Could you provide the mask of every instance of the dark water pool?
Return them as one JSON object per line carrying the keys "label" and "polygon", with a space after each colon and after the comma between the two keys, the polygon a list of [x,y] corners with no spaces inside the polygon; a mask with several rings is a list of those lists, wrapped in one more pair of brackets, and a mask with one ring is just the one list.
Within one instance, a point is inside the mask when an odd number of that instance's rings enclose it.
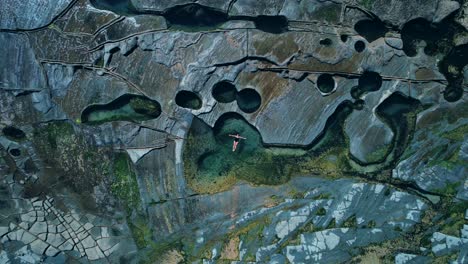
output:
{"label": "dark water pool", "polygon": [[156,101],[140,95],[125,94],[107,104],[101,104],[91,105],[87,107],[82,111],[81,118],[81,123],[98,124],[114,121],[142,121],[157,118],[161,113],[161,105]]}

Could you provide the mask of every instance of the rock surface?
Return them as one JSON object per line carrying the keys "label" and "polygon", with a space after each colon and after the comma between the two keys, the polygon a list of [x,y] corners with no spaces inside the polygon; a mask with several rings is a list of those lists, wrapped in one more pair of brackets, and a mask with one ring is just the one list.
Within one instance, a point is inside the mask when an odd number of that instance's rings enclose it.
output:
{"label": "rock surface", "polygon": [[[468,201],[467,74],[464,37],[467,33],[466,3],[448,0],[268,1],[188,1],[121,0],[31,1],[6,0],[0,9],[0,43],[6,52],[0,53],[0,193],[0,263],[218,263],[317,263],[382,261],[399,263],[466,262],[468,257]],[[230,150],[233,141],[220,136],[223,128],[252,132],[235,153]],[[357,22],[379,18],[385,30],[379,31],[371,27],[358,30]],[[427,25],[444,28],[443,36],[429,36],[417,29]],[[201,100],[201,107],[191,107],[193,98],[187,97],[182,105],[175,99],[181,90]],[[224,102],[213,95],[213,86],[230,86]],[[187,149],[199,149],[199,156],[191,156]],[[202,134],[203,141],[196,141],[195,132]],[[234,164],[225,162],[228,153]],[[258,96],[244,96],[247,90]]]}

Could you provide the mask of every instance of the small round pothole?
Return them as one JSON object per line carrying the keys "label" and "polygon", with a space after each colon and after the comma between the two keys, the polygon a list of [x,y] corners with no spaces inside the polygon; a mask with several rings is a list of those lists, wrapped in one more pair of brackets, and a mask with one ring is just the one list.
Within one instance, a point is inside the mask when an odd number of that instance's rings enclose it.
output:
{"label": "small round pothole", "polygon": [[354,46],[355,50],[360,53],[364,51],[366,47],[365,43],[363,42],[365,41],[360,40],[356,42]]}
{"label": "small round pothole", "polygon": [[317,88],[323,93],[327,94],[333,91],[335,87],[335,81],[332,75],[328,74],[324,73],[326,74],[321,74],[317,79]]}
{"label": "small round pothole", "polygon": [[21,155],[21,151],[19,149],[15,148],[11,149],[9,151],[11,155],[17,157]]}
{"label": "small round pothole", "polygon": [[443,95],[445,100],[449,102],[455,102],[461,99],[463,95],[463,89],[460,87],[454,87],[448,86],[444,91]]}
{"label": "small round pothole", "polygon": [[175,101],[178,106],[191,109],[196,110],[200,109],[202,106],[202,101],[199,96],[195,93],[190,91],[184,90],[178,92],[175,98]]}
{"label": "small round pothole", "polygon": [[349,37],[347,34],[342,34],[340,37],[341,41],[343,42],[347,42],[347,41]]}
{"label": "small round pothole", "polygon": [[331,46],[333,43],[331,39],[327,38],[321,40],[320,41],[319,43],[324,46]]}
{"label": "small round pothole", "polygon": [[20,129],[13,126],[7,126],[2,129],[2,133],[6,136],[13,139],[20,140],[25,138],[26,136],[24,132]]}
{"label": "small round pothole", "polygon": [[237,93],[236,100],[237,98],[237,103],[239,107],[243,112],[248,113],[252,113],[258,110],[261,104],[261,97],[259,93],[255,90],[250,88],[246,88]]}
{"label": "small round pothole", "polygon": [[376,91],[380,89],[382,85],[382,77],[378,73],[370,71],[366,71],[359,77],[358,84],[360,90],[365,92],[369,92]]}
{"label": "small round pothole", "polygon": [[233,102],[236,98],[237,89],[236,88],[232,83],[226,81],[222,81],[217,83],[213,86],[212,93],[212,95],[215,100],[222,103],[228,103]]}

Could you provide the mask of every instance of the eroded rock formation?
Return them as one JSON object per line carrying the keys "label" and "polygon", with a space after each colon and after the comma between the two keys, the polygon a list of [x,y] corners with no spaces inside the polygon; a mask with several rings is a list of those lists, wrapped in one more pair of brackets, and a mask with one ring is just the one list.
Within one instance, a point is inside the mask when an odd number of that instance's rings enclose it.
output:
{"label": "eroded rock formation", "polygon": [[[0,53],[0,108],[0,263],[59,263],[76,261],[80,263],[214,263],[220,262],[325,263],[379,259],[401,263],[456,260],[459,264],[468,261],[467,210],[468,113],[466,96],[468,73],[467,3],[463,1],[343,0],[187,1],[115,0],[27,1],[8,0],[0,6],[0,42],[4,52]],[[248,138],[240,143],[238,151],[232,153],[230,133],[242,133]]]}

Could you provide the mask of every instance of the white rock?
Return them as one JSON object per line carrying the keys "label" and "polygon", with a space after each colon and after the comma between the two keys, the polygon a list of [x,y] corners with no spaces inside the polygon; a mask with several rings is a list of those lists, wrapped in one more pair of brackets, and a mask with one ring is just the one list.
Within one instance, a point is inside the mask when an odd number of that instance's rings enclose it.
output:
{"label": "white rock", "polygon": [[48,236],[46,242],[52,245],[52,246],[57,247],[60,245],[64,242],[64,239],[58,234],[48,234]]}
{"label": "white rock", "polygon": [[35,253],[41,255],[43,254],[48,245],[42,241],[38,239],[34,241],[29,245],[31,246],[31,250]]}
{"label": "white rock", "polygon": [[[31,250],[29,250],[27,245],[26,245],[15,252],[15,256],[17,260],[18,259],[20,263],[31,264],[36,263],[40,263],[40,259],[41,259],[40,255],[38,255],[34,254]],[[6,262],[2,262],[0,258],[0,263],[8,263]]]}
{"label": "white rock", "polygon": [[464,225],[462,231],[461,229],[462,238],[468,238],[468,225]]}
{"label": "white rock", "polygon": [[46,256],[56,256],[60,251],[55,248],[56,247],[50,246],[49,246],[45,253]]}
{"label": "white rock", "polygon": [[91,236],[87,236],[83,241],[82,239],[82,244],[85,249],[92,247],[93,247],[97,244],[96,243],[94,240]]}
{"label": "white rock", "polygon": [[395,260],[395,264],[403,264],[407,263],[411,260],[417,257],[417,255],[411,254],[400,253],[396,255]]}
{"label": "white rock", "polygon": [[37,235],[42,233],[46,233],[47,231],[47,224],[44,222],[35,222],[31,227],[29,231],[30,232],[33,234]]}
{"label": "white rock", "polygon": [[460,4],[458,2],[454,1],[447,0],[443,0],[439,2],[439,5],[436,11],[435,15],[433,19],[433,22],[437,23],[439,22],[452,13],[460,8]]}
{"label": "white rock", "polygon": [[32,235],[32,234],[28,232],[24,232],[21,238],[21,240],[24,244],[28,244],[35,240],[36,238],[36,237]]}
{"label": "white rock", "polygon": [[85,250],[87,256],[89,260],[95,260],[100,259],[105,257],[104,255],[100,249],[96,247],[92,247]]}
{"label": "white rock", "polygon": [[0,237],[1,237],[7,233],[8,233],[9,229],[10,228],[6,227],[0,226]]}

